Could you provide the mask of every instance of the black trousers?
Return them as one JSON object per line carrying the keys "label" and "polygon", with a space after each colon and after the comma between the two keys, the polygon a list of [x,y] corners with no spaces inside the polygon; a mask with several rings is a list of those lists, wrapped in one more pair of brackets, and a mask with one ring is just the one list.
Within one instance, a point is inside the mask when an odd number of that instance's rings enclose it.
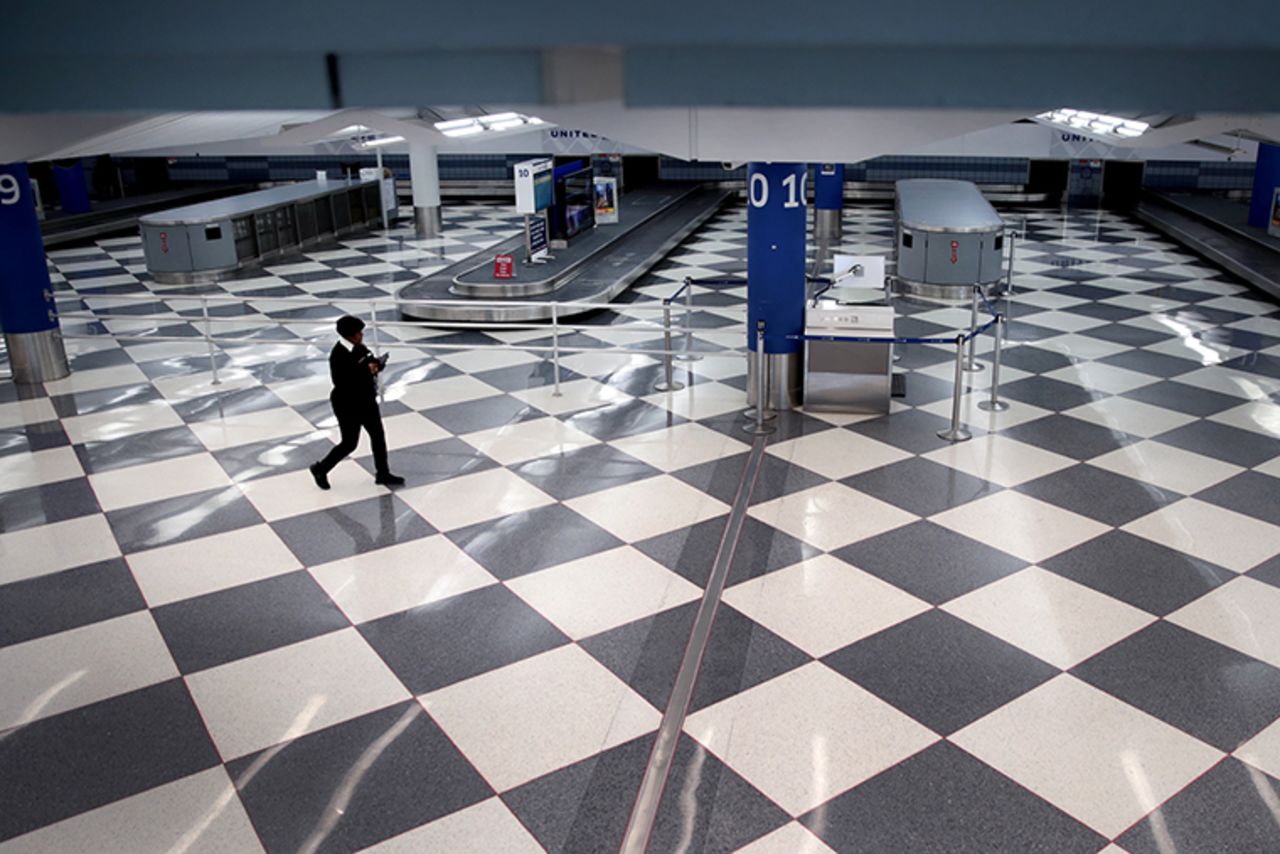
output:
{"label": "black trousers", "polygon": [[363,406],[334,406],[340,429],[340,441],[318,465],[319,469],[326,474],[342,460],[356,449],[362,427],[369,436],[374,459],[376,474],[381,475],[389,473],[385,435],[379,410],[374,402]]}

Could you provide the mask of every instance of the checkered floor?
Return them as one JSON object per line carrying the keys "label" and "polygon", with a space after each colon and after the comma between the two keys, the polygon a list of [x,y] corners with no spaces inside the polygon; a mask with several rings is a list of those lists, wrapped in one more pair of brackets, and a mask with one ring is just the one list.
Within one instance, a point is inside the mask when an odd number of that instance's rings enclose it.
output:
{"label": "checkered floor", "polygon": [[[620,340],[627,311],[594,314],[571,340],[559,398],[541,357],[478,344],[545,342],[546,330],[482,333],[401,328],[396,338],[477,345],[433,357],[395,350],[383,409],[401,490],[375,487],[367,454],[337,467],[332,492],[317,491],[305,469],[335,438],[323,357],[336,307],[255,305],[218,315],[225,334],[271,339],[217,348],[221,385],[213,386],[204,342],[72,340],[74,375],[36,390],[0,384],[0,851],[617,851],[750,446],[740,427],[744,362],[714,352],[741,346],[744,285],[698,288],[691,326],[704,359],[679,364],[688,389],[654,394],[661,367],[647,356],[589,352]],[[1121,216],[1027,212],[1002,389],[1013,408],[993,416],[975,409],[991,371],[970,375],[965,414],[976,438],[954,446],[935,438],[949,408],[951,352],[923,344],[902,349],[908,391],[887,418],[783,413],[767,448],[652,838],[652,851],[1274,851],[1280,765],[1280,307]],[[119,314],[172,312],[165,337],[196,336],[191,295],[307,296],[364,301],[512,233],[514,215],[494,206],[448,209],[446,237],[427,245],[400,231],[351,240],[206,290],[150,284],[135,239],[50,255],[64,309],[99,312],[66,328],[140,334],[156,324]],[[625,297],[638,304],[668,295],[685,275],[743,277],[746,217],[736,208],[713,219]],[[869,206],[846,213],[844,248],[857,253],[891,248],[890,211]],[[967,311],[900,304],[899,333],[928,336],[965,325]],[[111,296],[152,293],[143,310]]]}

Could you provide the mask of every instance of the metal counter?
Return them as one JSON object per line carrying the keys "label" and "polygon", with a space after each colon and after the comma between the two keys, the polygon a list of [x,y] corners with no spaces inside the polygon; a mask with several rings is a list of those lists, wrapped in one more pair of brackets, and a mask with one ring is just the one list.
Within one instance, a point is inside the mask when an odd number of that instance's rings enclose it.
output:
{"label": "metal counter", "polygon": [[150,214],[139,219],[148,271],[159,283],[184,283],[216,280],[220,275],[298,247],[309,245],[329,237],[381,224],[381,192],[377,181],[307,181]]}
{"label": "metal counter", "polygon": [[1004,221],[973,183],[955,180],[916,179],[896,182],[896,238],[898,287],[903,293],[935,299],[967,299],[973,285],[988,285],[999,281],[1004,273]]}

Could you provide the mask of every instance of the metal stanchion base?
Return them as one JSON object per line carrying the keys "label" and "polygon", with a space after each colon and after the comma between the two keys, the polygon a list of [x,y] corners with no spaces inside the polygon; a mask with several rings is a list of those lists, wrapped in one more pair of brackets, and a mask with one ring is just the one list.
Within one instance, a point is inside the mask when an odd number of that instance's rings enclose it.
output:
{"label": "metal stanchion base", "polygon": [[4,334],[5,343],[8,351],[13,381],[20,384],[34,384],[66,378],[70,374],[70,370],[61,333],[57,328],[43,331],[19,333],[13,332]]}
{"label": "metal stanchion base", "polygon": [[653,390],[659,392],[677,391],[686,388],[685,384],[677,380],[673,380],[672,382],[668,383],[664,381],[660,381],[654,385]]}
{"label": "metal stanchion base", "polygon": [[961,427],[954,430],[950,428],[938,431],[936,435],[941,439],[951,442],[963,442],[971,439],[972,435],[967,429]]}
{"label": "metal stanchion base", "polygon": [[[753,406],[744,410],[741,413],[743,417],[754,421],[756,418],[756,410]],[[776,419],[777,413],[773,410],[766,410],[762,420],[766,421],[771,421]]]}
{"label": "metal stanchion base", "polygon": [[688,362],[699,361],[703,359],[702,355],[698,353],[689,353],[680,353],[673,358],[677,361],[683,361]]}
{"label": "metal stanchion base", "polygon": [[773,424],[767,423],[758,423],[754,421],[743,425],[742,429],[746,432],[753,435],[766,435],[775,432],[776,428]]}
{"label": "metal stanchion base", "polygon": [[974,362],[966,363],[963,368],[964,372],[971,372],[975,373],[985,371],[985,365],[975,360]]}
{"label": "metal stanchion base", "polygon": [[1008,403],[1002,400],[993,401],[989,400],[982,400],[977,403],[977,406],[980,410],[992,412],[990,411],[1001,412],[1006,411],[1011,407]]}

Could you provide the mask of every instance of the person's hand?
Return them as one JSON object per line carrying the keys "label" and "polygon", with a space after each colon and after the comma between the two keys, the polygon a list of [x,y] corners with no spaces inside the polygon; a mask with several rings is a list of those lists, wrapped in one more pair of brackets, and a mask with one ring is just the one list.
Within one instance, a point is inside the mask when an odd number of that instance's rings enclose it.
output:
{"label": "person's hand", "polygon": [[370,369],[371,374],[376,375],[381,372],[381,365],[375,360],[368,362],[369,371]]}

